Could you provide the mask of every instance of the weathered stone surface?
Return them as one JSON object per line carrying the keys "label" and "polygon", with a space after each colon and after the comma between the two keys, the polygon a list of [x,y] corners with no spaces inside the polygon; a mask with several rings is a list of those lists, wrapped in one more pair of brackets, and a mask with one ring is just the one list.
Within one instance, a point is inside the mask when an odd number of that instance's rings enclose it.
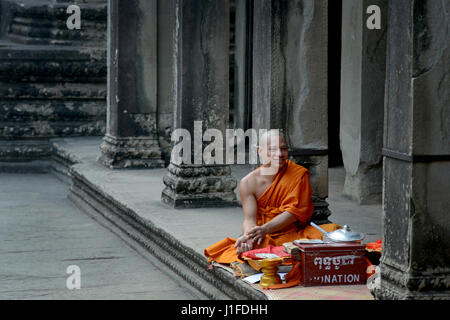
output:
{"label": "weathered stone surface", "polygon": [[253,27],[252,78],[252,125],[254,129],[283,129],[286,122],[286,106],[282,100],[284,88],[284,78],[285,62],[282,55],[280,46],[283,45],[280,40],[281,35],[280,22],[284,17],[285,11],[281,12],[281,1],[263,0],[254,3],[253,14]]}
{"label": "weathered stone surface", "polygon": [[0,157],[1,161],[11,162],[20,161],[28,161],[37,159],[41,159],[50,158],[52,151],[52,147],[47,139],[41,139],[39,140],[0,140]]}
{"label": "weathered stone surface", "polygon": [[24,156],[23,160],[30,160],[27,155],[37,158],[46,157],[47,153],[28,152],[21,140],[26,139],[38,140],[56,137],[91,135],[103,135],[105,131],[106,107],[106,56],[105,52],[106,0],[95,0],[85,1],[80,5],[85,29],[79,30],[68,30],[66,24],[67,16],[66,9],[69,4],[77,4],[73,1],[17,1],[1,0],[0,50],[0,139],[3,147],[12,146],[3,141],[18,139],[16,148],[22,151],[11,150],[6,153]]}
{"label": "weathered stone surface", "polygon": [[[302,155],[291,155],[290,159],[296,163],[304,167],[310,171],[310,180],[313,191],[312,199],[314,206],[314,210],[312,220],[313,221],[318,224],[324,224],[330,222],[328,218],[331,214],[331,212],[328,208],[328,204],[326,200],[328,196],[328,156]],[[319,193],[321,189],[323,193]]]}
{"label": "weathered stone surface", "polygon": [[233,124],[234,128],[238,128],[246,130],[250,128],[252,115],[251,94],[251,89],[252,85],[250,80],[251,76],[251,42],[253,19],[253,15],[251,3],[245,0],[235,0],[235,32],[231,39],[234,39],[234,49],[233,60],[229,59],[234,63],[232,67],[234,79],[231,79],[232,75],[230,73],[230,78],[233,82],[233,108]]}
{"label": "weathered stone surface", "polygon": [[164,163],[161,159],[161,152],[160,152],[158,140],[150,137],[131,137],[119,138],[108,134],[103,138],[103,142],[100,147],[101,155],[98,159],[99,162],[112,169],[129,168],[159,168],[164,166]]}
{"label": "weathered stone surface", "polygon": [[[41,45],[76,45],[84,47],[96,47],[101,43],[106,43],[106,30],[107,0],[86,0],[80,3],[80,1],[28,0],[3,0],[4,6],[11,10],[11,14],[8,18],[9,22],[6,31],[5,38],[17,43]],[[68,30],[66,23],[70,15],[66,11],[70,4],[75,4],[80,7],[81,15],[81,29]]]}
{"label": "weathered stone surface", "polygon": [[106,89],[104,83],[106,75],[106,63],[104,49],[81,50],[70,47],[65,48],[24,46],[11,44],[0,49],[0,111],[0,137],[4,139],[25,138],[49,138],[59,136],[100,135],[104,133],[106,113],[105,107]]}
{"label": "weathered stone surface", "polygon": [[[450,204],[448,193],[450,186],[450,162],[444,158],[437,162],[433,156],[450,154],[448,124],[450,120],[448,91],[449,85],[450,60],[448,43],[449,7],[448,2],[418,1],[398,1],[389,3],[388,61],[389,65],[387,76],[385,138],[384,147],[392,152],[384,160],[384,205],[383,255],[381,261],[381,288],[375,291],[376,298],[403,299],[448,299],[450,295],[450,223],[447,217]],[[414,155],[422,155],[420,162]]]}
{"label": "weathered stone surface", "polygon": [[157,46],[157,0],[151,1],[135,0],[131,1],[117,0],[109,1],[108,16],[110,25],[108,39],[108,104],[107,133],[101,146],[101,155],[98,159],[101,163],[111,168],[129,168],[133,167],[148,168],[163,167],[164,163],[161,158],[161,152],[157,135]]}
{"label": "weathered stone surface", "polygon": [[[229,104],[229,1],[205,2],[181,0],[175,2],[173,6],[166,7],[167,11],[177,26],[165,40],[172,43],[164,45],[169,51],[165,54],[173,58],[171,72],[162,84],[165,88],[161,89],[165,92],[171,91],[174,97],[165,101],[175,109],[174,120],[174,129],[187,129],[194,138],[194,121],[202,121],[202,133],[210,128],[220,130],[225,137],[225,130],[228,126]],[[236,186],[236,180],[232,177],[228,167],[220,164],[210,166],[203,163],[198,165],[181,164],[176,166],[172,158],[169,171],[164,180],[166,187],[162,193],[162,202],[174,207],[188,207],[227,206],[236,204],[236,197],[233,191]],[[192,146],[192,158],[194,159],[195,150]]]}
{"label": "weathered stone surface", "polygon": [[[350,0],[343,0],[343,16],[341,78],[341,106],[340,141],[344,165],[346,169],[346,177],[344,191],[345,195],[361,204],[381,203],[382,185],[382,158],[384,93],[386,61],[387,5],[387,0],[370,1]],[[381,8],[381,30],[371,30],[366,27],[366,20],[368,16],[365,10],[371,5],[376,5]]]}
{"label": "weathered stone surface", "polygon": [[177,42],[178,32],[176,16],[173,12],[175,11],[176,1],[171,1],[159,0],[157,4],[158,16],[157,26],[158,38],[157,54],[158,56],[157,70],[158,88],[158,102],[157,127],[161,150],[166,166],[170,164],[171,142],[171,134],[173,130],[174,122],[174,112],[178,97],[177,92],[178,81],[172,81],[176,78],[176,74],[178,69],[177,62],[177,55],[172,53],[176,52],[174,47]]}
{"label": "weathered stone surface", "polygon": [[163,191],[162,197],[162,201],[167,204],[174,207],[213,207],[232,206],[237,205],[236,198],[234,191],[237,185],[236,179],[231,176],[231,171],[229,166],[177,166],[171,163],[168,168],[169,172],[163,180],[166,187]]}

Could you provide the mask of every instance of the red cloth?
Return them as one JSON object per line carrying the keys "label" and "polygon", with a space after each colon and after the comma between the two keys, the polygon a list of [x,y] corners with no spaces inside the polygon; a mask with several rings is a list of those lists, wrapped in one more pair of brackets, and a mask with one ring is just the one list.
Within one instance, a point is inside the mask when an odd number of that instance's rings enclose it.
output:
{"label": "red cloth", "polygon": [[264,259],[257,256],[255,254],[262,253],[274,254],[281,258],[286,258],[291,257],[289,254],[284,251],[284,247],[282,246],[275,246],[269,245],[263,248],[249,251],[248,251],[242,254],[242,258],[243,257],[249,258],[255,260]]}
{"label": "red cloth", "polygon": [[366,244],[366,250],[370,252],[371,251],[382,252],[382,239],[380,238],[379,240],[375,242],[369,243]]}

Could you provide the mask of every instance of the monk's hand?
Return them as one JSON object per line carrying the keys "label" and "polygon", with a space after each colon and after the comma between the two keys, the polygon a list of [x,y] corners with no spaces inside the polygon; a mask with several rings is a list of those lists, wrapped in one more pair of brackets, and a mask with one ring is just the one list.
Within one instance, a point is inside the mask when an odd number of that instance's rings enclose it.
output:
{"label": "monk's hand", "polygon": [[263,241],[267,233],[264,227],[265,226],[253,226],[247,233],[248,237],[249,237],[258,245]]}
{"label": "monk's hand", "polygon": [[239,255],[242,253],[252,250],[254,240],[252,239],[247,235],[241,235],[237,240],[234,246],[237,250],[237,254]]}

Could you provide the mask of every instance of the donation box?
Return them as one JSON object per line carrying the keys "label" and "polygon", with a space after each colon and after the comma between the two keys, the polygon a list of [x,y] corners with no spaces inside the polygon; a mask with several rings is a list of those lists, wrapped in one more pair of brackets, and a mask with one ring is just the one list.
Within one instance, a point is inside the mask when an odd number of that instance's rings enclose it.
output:
{"label": "donation box", "polygon": [[301,270],[304,286],[330,286],[347,285],[366,284],[366,273],[367,265],[364,258],[365,252],[365,246],[358,243],[337,243],[315,244],[293,243],[300,248],[301,254]]}

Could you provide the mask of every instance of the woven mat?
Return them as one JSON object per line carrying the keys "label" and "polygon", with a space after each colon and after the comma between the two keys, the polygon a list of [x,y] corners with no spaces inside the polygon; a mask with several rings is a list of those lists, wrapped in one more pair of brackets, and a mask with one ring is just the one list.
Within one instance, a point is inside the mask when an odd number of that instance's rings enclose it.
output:
{"label": "woven mat", "polygon": [[[374,298],[371,294],[370,291],[366,285],[327,286],[304,287],[300,285],[295,287],[275,290],[265,290],[258,284],[249,284],[255,289],[262,292],[267,296],[269,300],[374,300]],[[223,264],[214,263],[214,267],[219,267],[233,274],[233,269]],[[245,280],[237,279],[243,281]]]}
{"label": "woven mat", "polygon": [[263,292],[267,296],[269,300],[374,300],[374,299],[366,285],[357,285],[335,286],[322,286],[308,287],[300,286],[275,290],[264,290],[257,284],[251,285],[256,289]]}

